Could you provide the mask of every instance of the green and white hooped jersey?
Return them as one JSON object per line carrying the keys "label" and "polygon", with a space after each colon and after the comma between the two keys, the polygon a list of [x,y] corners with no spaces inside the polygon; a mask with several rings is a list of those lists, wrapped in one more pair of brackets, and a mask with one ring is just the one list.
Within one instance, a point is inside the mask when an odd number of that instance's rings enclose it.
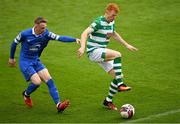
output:
{"label": "green and white hooped jersey", "polygon": [[97,18],[97,19],[89,26],[95,30],[89,35],[87,42],[87,53],[89,53],[98,48],[106,48],[109,42],[109,39],[112,34],[115,30],[114,21],[109,23],[108,23],[105,17],[103,16],[101,16]]}

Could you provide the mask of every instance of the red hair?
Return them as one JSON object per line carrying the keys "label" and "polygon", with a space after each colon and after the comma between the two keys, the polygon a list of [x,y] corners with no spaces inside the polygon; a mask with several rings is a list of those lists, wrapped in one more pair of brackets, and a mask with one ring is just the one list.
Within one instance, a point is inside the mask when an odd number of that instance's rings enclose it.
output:
{"label": "red hair", "polygon": [[111,11],[114,10],[117,14],[119,12],[119,8],[117,4],[113,3],[109,3],[106,8],[106,13],[107,11]]}

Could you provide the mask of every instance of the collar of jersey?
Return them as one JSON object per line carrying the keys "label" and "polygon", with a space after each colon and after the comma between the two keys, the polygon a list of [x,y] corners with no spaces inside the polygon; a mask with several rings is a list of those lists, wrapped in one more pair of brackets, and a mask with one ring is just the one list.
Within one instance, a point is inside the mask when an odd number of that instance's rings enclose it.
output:
{"label": "collar of jersey", "polygon": [[105,17],[106,16],[102,16],[102,20],[108,23],[109,23]]}
{"label": "collar of jersey", "polygon": [[37,37],[41,36],[44,32],[41,34],[37,35],[35,32],[34,27],[32,29],[32,34],[36,36]]}

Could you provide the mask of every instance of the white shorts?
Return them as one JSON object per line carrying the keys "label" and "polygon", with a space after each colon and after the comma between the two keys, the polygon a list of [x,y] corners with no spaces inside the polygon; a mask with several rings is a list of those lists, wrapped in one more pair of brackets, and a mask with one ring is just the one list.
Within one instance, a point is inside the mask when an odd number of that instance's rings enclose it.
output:
{"label": "white shorts", "polygon": [[107,72],[109,72],[112,68],[113,70],[113,60],[105,62],[104,60],[106,59],[103,57],[103,53],[105,56],[106,52],[106,48],[99,48],[97,49],[96,49],[93,51],[89,53],[89,59],[94,62],[96,62]]}

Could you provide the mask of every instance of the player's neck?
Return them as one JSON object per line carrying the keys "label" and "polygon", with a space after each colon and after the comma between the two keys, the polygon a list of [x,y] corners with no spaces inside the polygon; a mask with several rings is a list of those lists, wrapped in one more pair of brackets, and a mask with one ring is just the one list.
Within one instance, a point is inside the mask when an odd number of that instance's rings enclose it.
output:
{"label": "player's neck", "polygon": [[108,14],[107,16],[106,12],[104,16],[107,22],[110,23],[110,21],[108,19]]}
{"label": "player's neck", "polygon": [[35,34],[38,35],[43,33],[45,31],[40,29],[39,30],[36,26],[34,29]]}

